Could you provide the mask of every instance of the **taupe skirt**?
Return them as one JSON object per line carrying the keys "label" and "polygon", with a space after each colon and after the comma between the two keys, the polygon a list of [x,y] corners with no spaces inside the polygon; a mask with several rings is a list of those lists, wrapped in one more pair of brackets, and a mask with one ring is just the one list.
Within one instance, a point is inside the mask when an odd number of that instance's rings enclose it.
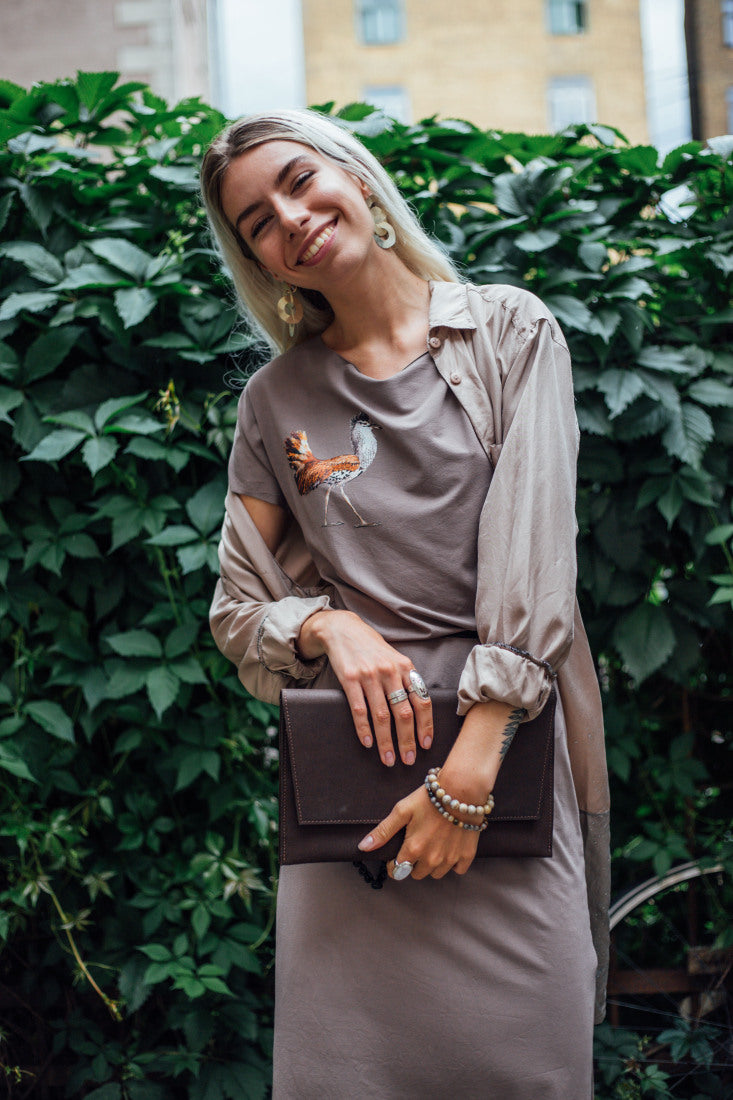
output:
{"label": "taupe skirt", "polygon": [[[588,1100],[592,1095],[592,1041],[595,956],[590,935],[580,831],[561,708],[558,703],[556,727],[554,849],[552,859],[478,859],[465,876],[450,874],[441,880],[386,882],[382,890],[369,889],[352,865],[318,864],[282,868],[277,901],[276,1000],[273,1099],[281,1100],[431,1100],[455,1094],[469,1100]],[[431,686],[445,686],[462,667],[466,643],[429,650],[415,647],[407,650]],[[417,760],[415,787],[423,779]]]}

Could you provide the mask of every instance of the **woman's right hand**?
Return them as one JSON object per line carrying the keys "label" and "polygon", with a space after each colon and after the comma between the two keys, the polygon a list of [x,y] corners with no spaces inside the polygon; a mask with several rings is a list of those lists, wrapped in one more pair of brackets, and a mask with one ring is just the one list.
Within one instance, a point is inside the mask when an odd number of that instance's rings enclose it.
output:
{"label": "woman's right hand", "polygon": [[[389,767],[395,763],[395,748],[406,765],[414,764],[416,757],[416,740],[426,750],[432,742],[433,732],[432,706],[429,699],[421,699],[414,690],[402,703],[391,705],[387,697],[390,693],[410,687],[410,672],[413,668],[412,662],[388,643],[379,633],[352,612],[339,610],[330,610],[315,613],[303,623],[297,641],[298,650],[305,659],[312,659],[325,653],[347,697],[358,737],[365,747],[372,747],[373,741],[370,716],[381,760]],[[394,718],[398,746],[393,745],[390,718]]]}

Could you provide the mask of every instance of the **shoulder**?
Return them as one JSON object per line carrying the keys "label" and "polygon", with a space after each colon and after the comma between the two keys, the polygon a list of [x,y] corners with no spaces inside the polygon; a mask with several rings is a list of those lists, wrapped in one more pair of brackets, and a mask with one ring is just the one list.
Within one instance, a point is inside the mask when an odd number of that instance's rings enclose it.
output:
{"label": "shoulder", "polygon": [[539,297],[524,288],[503,284],[490,284],[484,285],[466,284],[467,301],[472,314],[477,322],[505,332],[507,336],[519,338],[523,342],[533,337],[544,324],[548,327],[550,336],[564,347],[565,341],[558,323],[552,313]]}

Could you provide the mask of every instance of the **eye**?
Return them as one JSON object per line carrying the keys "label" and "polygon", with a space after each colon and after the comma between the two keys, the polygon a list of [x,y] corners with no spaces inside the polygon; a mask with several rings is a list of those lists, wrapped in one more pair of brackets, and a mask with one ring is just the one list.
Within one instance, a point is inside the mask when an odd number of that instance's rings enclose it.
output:
{"label": "eye", "polygon": [[292,188],[293,192],[297,190],[303,185],[315,174],[314,170],[308,170],[301,173],[294,181]]}
{"label": "eye", "polygon": [[253,241],[255,239],[265,227],[270,219],[270,215],[268,215],[260,218],[255,222],[251,230],[251,237]]}

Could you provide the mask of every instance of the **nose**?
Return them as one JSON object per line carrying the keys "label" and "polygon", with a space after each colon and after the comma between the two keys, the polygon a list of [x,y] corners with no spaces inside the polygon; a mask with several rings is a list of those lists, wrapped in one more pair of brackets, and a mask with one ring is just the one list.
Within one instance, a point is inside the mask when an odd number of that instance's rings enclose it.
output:
{"label": "nose", "polygon": [[287,231],[291,237],[309,221],[310,215],[308,211],[300,201],[291,197],[283,197],[278,200],[277,209],[278,218],[283,229]]}

